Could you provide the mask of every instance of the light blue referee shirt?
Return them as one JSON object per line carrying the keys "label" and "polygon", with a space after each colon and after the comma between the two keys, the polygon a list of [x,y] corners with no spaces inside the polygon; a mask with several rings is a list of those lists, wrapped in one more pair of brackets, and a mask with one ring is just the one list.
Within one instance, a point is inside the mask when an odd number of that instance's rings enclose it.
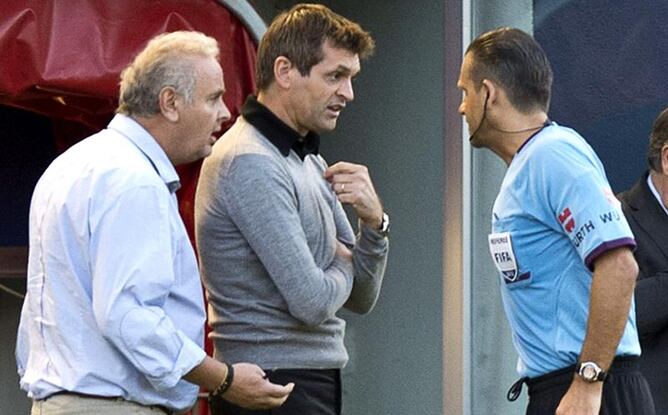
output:
{"label": "light blue referee shirt", "polygon": [[204,359],[203,342],[205,317],[202,291],[195,257],[179,213],[175,192],[179,185],[177,173],[164,152],[152,136],[131,118],[118,114],[106,129],[73,146],[50,165],[35,187],[30,210],[30,243],[27,292],[21,315],[16,352],[21,386],[32,398],[41,399],[60,391],[117,397],[147,405],[161,405],[182,411],[194,404],[199,387],[180,379]]}
{"label": "light blue referee shirt", "polygon": [[[493,233],[489,237],[490,252],[499,271],[503,302],[519,358],[517,369],[521,376],[535,377],[576,363],[585,338],[592,278],[592,269],[595,259],[605,251],[622,246],[635,247],[635,241],[618,202],[608,184],[602,164],[592,149],[578,133],[552,123],[533,137],[520,149],[511,162],[494,205],[492,223]],[[635,321],[635,308],[633,304],[616,355],[640,355],[640,350]]]}

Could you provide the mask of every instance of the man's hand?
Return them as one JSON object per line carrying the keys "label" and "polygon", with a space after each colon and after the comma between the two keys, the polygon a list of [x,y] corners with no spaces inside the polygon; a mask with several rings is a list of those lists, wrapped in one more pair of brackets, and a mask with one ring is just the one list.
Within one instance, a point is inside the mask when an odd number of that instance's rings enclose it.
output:
{"label": "man's hand", "polygon": [[352,263],[352,259],[353,255],[351,250],[347,248],[344,244],[337,240],[335,256],[347,262]]}
{"label": "man's hand", "polygon": [[362,222],[373,229],[379,229],[382,222],[383,208],[378,196],[374,188],[366,166],[345,162],[338,162],[327,169],[324,174],[324,178],[331,183],[333,189],[341,203],[351,205]]}
{"label": "man's hand", "polygon": [[603,382],[594,382],[590,383],[586,382],[576,375],[567,392],[562,399],[556,411],[555,415],[598,415],[600,410],[601,405]]}
{"label": "man's hand", "polygon": [[234,404],[245,408],[254,409],[266,409],[276,407],[282,405],[288,397],[294,387],[293,382],[286,385],[278,385],[272,383],[264,377],[265,375],[261,368],[256,365],[248,363],[238,363],[233,365],[234,369],[234,377],[230,388],[221,396],[226,400]]}

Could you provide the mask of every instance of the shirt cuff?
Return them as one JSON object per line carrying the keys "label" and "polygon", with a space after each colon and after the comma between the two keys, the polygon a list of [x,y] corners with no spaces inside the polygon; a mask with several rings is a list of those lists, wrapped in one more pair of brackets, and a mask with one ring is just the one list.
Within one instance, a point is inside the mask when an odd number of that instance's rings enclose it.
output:
{"label": "shirt cuff", "polygon": [[205,351],[183,333],[179,332],[178,335],[182,342],[182,346],[180,350],[171,372],[158,377],[147,376],[152,385],[158,390],[166,390],[173,387],[188,373],[192,370],[204,360],[206,356]]}

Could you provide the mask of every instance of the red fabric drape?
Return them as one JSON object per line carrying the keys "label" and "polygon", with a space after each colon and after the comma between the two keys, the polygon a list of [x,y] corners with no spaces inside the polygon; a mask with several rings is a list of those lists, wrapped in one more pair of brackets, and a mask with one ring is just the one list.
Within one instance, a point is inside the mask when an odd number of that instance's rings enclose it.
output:
{"label": "red fabric drape", "polygon": [[[181,30],[197,30],[217,39],[221,50],[221,63],[224,73],[226,92],[224,100],[235,119],[246,96],[254,90],[255,45],[247,30],[237,18],[215,0],[116,0],[112,1],[80,0],[3,0],[0,5],[0,105],[12,106],[44,115],[52,119],[57,148],[61,151],[92,132],[104,128],[111,118],[116,107],[119,77],[120,72],[151,37],[163,32]],[[178,193],[181,213],[194,246],[193,221],[193,201],[201,161],[178,167],[182,185]],[[212,351],[207,340],[207,351]],[[204,407],[202,414],[209,412]]]}

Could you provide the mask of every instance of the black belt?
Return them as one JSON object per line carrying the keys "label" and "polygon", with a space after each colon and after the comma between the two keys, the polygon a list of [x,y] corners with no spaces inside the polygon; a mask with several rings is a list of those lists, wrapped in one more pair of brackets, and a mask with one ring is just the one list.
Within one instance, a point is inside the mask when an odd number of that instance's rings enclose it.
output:
{"label": "black belt", "polygon": [[69,395],[87,399],[96,399],[116,401],[120,401],[131,402],[141,406],[162,411],[164,413],[169,415],[173,415],[175,413],[168,408],[161,405],[145,405],[135,402],[127,400],[121,397],[115,396],[103,396],[99,395],[87,394],[76,392],[67,391],[63,390],[54,393],[44,398],[38,400],[43,401],[59,395]]}
{"label": "black belt", "polygon": [[[534,378],[524,377],[515,382],[510,388],[507,393],[507,400],[512,401],[517,400],[521,393],[523,383],[527,384],[530,394],[538,393],[557,385],[571,382],[575,373],[575,369],[576,365],[572,365]],[[630,355],[628,356],[619,356],[614,359],[608,371],[609,374],[617,374],[626,373],[637,370],[639,357]]]}

